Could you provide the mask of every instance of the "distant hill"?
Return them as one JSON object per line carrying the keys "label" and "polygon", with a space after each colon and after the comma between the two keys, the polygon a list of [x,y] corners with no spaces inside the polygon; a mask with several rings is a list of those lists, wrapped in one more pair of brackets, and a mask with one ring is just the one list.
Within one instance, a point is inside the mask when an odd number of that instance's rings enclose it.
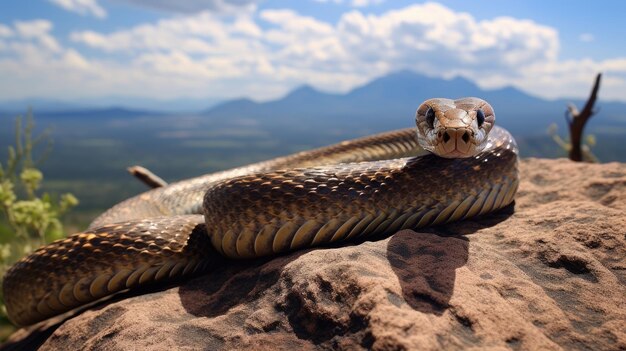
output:
{"label": "distant hill", "polygon": [[79,118],[83,119],[87,117],[91,119],[107,119],[113,117],[118,119],[123,118],[131,118],[145,116],[158,116],[166,113],[155,111],[139,110],[120,107],[112,107],[110,108],[100,108],[78,109],[62,111],[41,111],[39,112],[35,111],[38,119],[44,118],[59,119],[66,119]]}
{"label": "distant hill", "polygon": [[[226,102],[202,112],[215,123],[231,123],[238,119],[254,119],[268,126],[279,126],[285,130],[319,128],[354,128],[372,131],[405,127],[412,125],[414,111],[423,100],[432,97],[454,97],[474,96],[481,97],[490,102],[495,109],[499,124],[505,126],[514,133],[523,135],[544,134],[548,125],[555,122],[563,126],[563,116],[566,105],[570,100],[546,100],[532,96],[512,87],[492,90],[484,90],[468,80],[459,77],[449,80],[428,77],[404,70],[374,80],[345,94],[332,94],[321,92],[309,86],[303,86],[294,90],[282,98],[274,101],[258,103],[245,98]],[[597,128],[608,131],[618,127],[626,134],[626,103],[600,102],[601,111],[590,123],[591,128]],[[582,100],[572,102],[582,104]]]}
{"label": "distant hill", "polygon": [[[165,113],[157,111],[139,110],[120,107],[112,107],[110,108],[88,108],[61,110],[60,111],[52,110],[31,110],[38,120],[45,121],[60,122],[68,120],[78,120],[95,122],[99,120],[119,119],[134,118],[148,116],[163,116]],[[13,117],[19,115],[25,115],[28,111],[28,109],[20,110],[0,110],[0,117]]]}
{"label": "distant hill", "polygon": [[52,111],[65,111],[76,110],[85,108],[85,106],[78,104],[48,99],[19,99],[21,100],[1,101],[0,104],[0,111],[7,113],[20,113],[26,109],[31,108],[35,108],[38,110],[54,112]]}
{"label": "distant hill", "polygon": [[0,101],[0,111],[11,112],[20,112],[30,107],[37,111],[56,112],[88,110],[105,110],[113,107],[118,106],[131,110],[155,110],[165,112],[183,112],[198,111],[223,101],[225,99],[207,98],[174,98],[166,100],[161,99],[124,96],[106,96],[108,97],[90,98],[83,98],[71,101],[37,98],[29,98],[14,100],[8,100]]}
{"label": "distant hill", "polygon": [[[194,115],[206,120],[214,129],[234,127],[254,121],[267,130],[297,134],[315,131],[322,133],[326,130],[330,133],[352,136],[405,127],[413,125],[414,111],[423,100],[433,97],[448,97],[455,98],[469,96],[482,97],[491,103],[496,112],[498,123],[518,135],[545,135],[546,128],[552,123],[557,123],[564,133],[564,111],[569,100],[544,100],[511,87],[489,90],[482,89],[473,82],[459,77],[448,80],[424,76],[408,70],[403,70],[379,78],[343,94],[325,93],[307,85],[295,89],[282,98],[266,102],[257,102],[246,98],[227,101],[199,112],[165,112],[156,105],[150,110],[124,107],[123,102],[112,108],[83,108],[81,104],[55,103],[50,100],[35,100],[50,108],[35,108],[35,114],[38,120],[59,121],[63,119],[81,120],[85,122],[95,119],[102,121],[113,119],[117,120],[150,116],[167,116]],[[599,101],[599,114],[589,122],[589,132],[626,134],[626,103]],[[6,109],[0,103],[0,116],[13,115],[24,110]],[[580,106],[584,101],[572,101]]]}

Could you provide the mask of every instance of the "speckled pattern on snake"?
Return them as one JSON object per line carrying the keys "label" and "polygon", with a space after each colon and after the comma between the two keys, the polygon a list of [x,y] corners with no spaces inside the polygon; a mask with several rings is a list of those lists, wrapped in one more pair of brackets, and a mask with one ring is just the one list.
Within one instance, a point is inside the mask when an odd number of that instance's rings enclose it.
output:
{"label": "speckled pattern on snake", "polygon": [[507,130],[494,126],[495,116],[492,107],[486,101],[476,98],[456,99],[430,99],[421,104],[416,113],[416,128],[393,131],[344,142],[334,145],[187,180],[151,190],[119,203],[94,220],[87,230],[41,248],[12,267],[4,277],[3,290],[7,311],[12,321],[19,325],[29,325],[118,292],[203,271],[219,256],[237,259],[265,256],[335,242],[379,238],[403,229],[436,225],[486,214],[512,203],[518,186],[517,145]]}

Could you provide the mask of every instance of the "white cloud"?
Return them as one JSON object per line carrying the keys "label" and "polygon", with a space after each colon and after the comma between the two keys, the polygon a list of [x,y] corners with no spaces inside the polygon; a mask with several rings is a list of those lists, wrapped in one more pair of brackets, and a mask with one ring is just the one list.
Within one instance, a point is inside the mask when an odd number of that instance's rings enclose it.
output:
{"label": "white cloud", "polygon": [[13,31],[8,27],[0,24],[0,38],[3,37],[9,37],[13,35]]}
{"label": "white cloud", "polygon": [[68,11],[77,13],[81,15],[91,15],[98,18],[105,18],[107,14],[106,10],[98,4],[96,0],[47,0],[52,3]]}
{"label": "white cloud", "polygon": [[366,7],[372,5],[380,4],[381,3],[385,1],[383,0],[352,0],[350,4],[354,7]]}
{"label": "white cloud", "polygon": [[579,40],[582,42],[591,42],[595,40],[595,37],[590,33],[582,33],[581,35],[580,33]]}
{"label": "white cloud", "polygon": [[[209,11],[147,23],[109,33],[85,31],[71,33],[69,46],[63,48],[51,35],[52,24],[46,21],[19,22],[12,26],[0,25],[0,74],[8,84],[0,85],[0,96],[6,99],[34,95],[63,98],[89,97],[118,94],[156,98],[249,96],[260,99],[273,98],[300,84],[307,83],[330,91],[344,91],[378,76],[402,69],[410,69],[426,75],[446,78],[461,75],[473,80],[483,87],[493,88],[511,84],[543,97],[586,96],[594,74],[605,71],[603,98],[626,100],[626,57],[600,61],[588,59],[563,61],[559,59],[559,37],[555,29],[532,21],[507,17],[478,20],[468,13],[457,12],[436,3],[425,3],[374,15],[354,10],[344,13],[334,24],[288,10],[265,10],[258,13],[242,13],[227,17],[214,15]],[[87,46],[90,54],[80,53]]]}
{"label": "white cloud", "polygon": [[185,13],[191,14],[206,10],[214,12],[235,12],[243,10],[246,11],[254,9],[258,0],[117,0],[119,1],[126,2],[135,5],[168,12]]}
{"label": "white cloud", "polygon": [[261,35],[261,29],[247,16],[237,17],[233,19],[223,19],[206,12],[193,16],[161,20],[153,25],[141,25],[128,30],[120,31],[106,35],[91,31],[77,32],[71,34],[71,40],[108,52],[148,53],[155,51],[178,51],[193,54],[219,55],[234,54],[242,51],[246,52],[253,49],[246,47],[255,44],[253,40]]}
{"label": "white cloud", "polygon": [[[166,12],[181,13],[191,14],[206,10],[214,12],[227,13],[236,13],[242,11],[252,11],[259,0],[158,0],[116,0],[120,2],[125,2],[136,6],[158,10]],[[107,11],[95,0],[47,0],[50,2],[68,11],[74,12],[83,15],[90,15],[99,18],[107,18]]]}
{"label": "white cloud", "polygon": [[14,27],[14,32],[17,32],[17,37],[22,40],[13,42],[14,48],[19,48],[31,45],[31,42],[35,42],[45,50],[53,52],[58,52],[61,47],[55,38],[49,33],[52,28],[52,22],[45,20],[34,20],[30,21],[16,21]]}
{"label": "white cloud", "polygon": [[52,22],[45,20],[33,20],[31,21],[19,21],[15,22],[15,28],[18,34],[25,38],[35,38],[39,37],[46,36],[48,32],[52,29]]}
{"label": "white cloud", "polygon": [[260,13],[261,18],[275,25],[265,33],[266,40],[279,46],[277,56],[283,64],[349,73],[355,76],[368,77],[384,74],[394,69],[409,68],[431,75],[447,77],[462,73],[472,78],[481,78],[504,71],[517,72],[520,65],[536,62],[555,59],[558,52],[558,34],[554,29],[529,21],[503,17],[485,21],[478,21],[468,14],[455,12],[439,4],[429,3],[387,12],[381,15],[367,15],[355,10],[345,13],[334,26],[290,11],[267,10]]}
{"label": "white cloud", "polygon": [[[366,7],[371,5],[375,5],[383,3],[386,0],[349,0],[349,4],[354,7]],[[345,0],[313,0],[320,3],[326,3],[343,4]]]}

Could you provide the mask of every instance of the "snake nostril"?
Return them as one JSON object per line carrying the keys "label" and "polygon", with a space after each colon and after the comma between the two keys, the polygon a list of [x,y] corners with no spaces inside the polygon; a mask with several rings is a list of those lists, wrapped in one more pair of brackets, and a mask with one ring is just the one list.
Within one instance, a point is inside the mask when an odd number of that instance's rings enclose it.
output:
{"label": "snake nostril", "polygon": [[448,133],[449,132],[444,132],[443,135],[443,140],[446,144],[450,139],[450,137]]}
{"label": "snake nostril", "polygon": [[462,138],[465,143],[468,143],[470,138],[469,134],[467,131],[463,134]]}

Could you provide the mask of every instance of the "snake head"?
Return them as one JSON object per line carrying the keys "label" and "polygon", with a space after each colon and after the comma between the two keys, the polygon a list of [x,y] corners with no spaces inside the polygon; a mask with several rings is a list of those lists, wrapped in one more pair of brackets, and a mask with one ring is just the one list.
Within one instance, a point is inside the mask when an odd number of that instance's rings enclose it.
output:
{"label": "snake head", "polygon": [[488,142],[488,135],[495,122],[495,115],[492,107],[484,100],[472,97],[455,99],[435,98],[427,100],[420,105],[416,113],[417,137],[421,147],[441,157],[450,158],[465,158],[474,156],[483,150]]}

